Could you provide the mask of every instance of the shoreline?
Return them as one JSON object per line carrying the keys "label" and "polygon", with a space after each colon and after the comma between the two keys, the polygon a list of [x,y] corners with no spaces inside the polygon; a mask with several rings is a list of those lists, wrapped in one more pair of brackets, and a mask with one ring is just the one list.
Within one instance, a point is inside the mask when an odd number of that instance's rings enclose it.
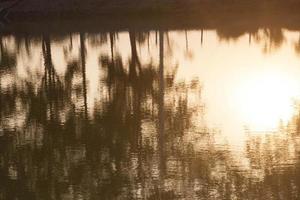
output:
{"label": "shoreline", "polygon": [[[294,0],[239,0],[163,0],[87,0],[83,2],[82,0],[54,0],[50,1],[46,0],[15,0],[16,5],[9,9],[9,17],[16,20],[56,19],[67,18],[86,18],[103,16],[118,17],[150,17],[183,16],[190,16],[199,17],[208,15],[217,18],[221,15],[243,15],[247,14],[255,17],[256,15],[293,14],[298,14],[300,9],[300,1]],[[4,3],[6,4],[0,6],[0,7],[7,8],[15,4],[13,3]]]}
{"label": "shoreline", "polygon": [[137,17],[133,15],[119,16],[104,15],[84,17],[70,16],[66,18],[36,18],[19,20],[18,18],[12,18],[11,21],[0,29],[1,34],[19,33],[22,34],[38,34],[46,32],[55,32],[59,33],[68,32],[77,32],[84,31],[88,32],[115,31],[132,29],[141,30],[158,30],[162,29],[166,30],[185,29],[211,29],[222,30],[231,34],[236,35],[245,32],[254,32],[259,29],[264,28],[300,30],[300,14],[282,14],[278,13],[265,15],[257,15],[253,16],[248,14],[241,14],[237,13],[223,14],[218,13],[218,16],[210,15],[191,15],[187,16],[175,15],[170,16],[166,15],[156,16],[141,16]]}
{"label": "shoreline", "polygon": [[[12,9],[9,15],[9,22],[0,28],[0,33],[3,34],[17,33],[22,34],[38,34],[48,32],[55,32],[59,33],[68,32],[79,32],[81,31],[94,32],[135,29],[140,30],[157,30],[162,29],[166,30],[177,29],[216,29],[231,35],[239,35],[246,32],[251,33],[263,28],[272,28],[281,29],[300,30],[300,1],[292,4],[287,3],[282,6],[282,1],[278,0],[270,0],[274,3],[261,4],[255,9],[255,3],[258,0],[246,0],[242,3],[232,0],[230,4],[226,4],[229,0],[216,1],[200,0],[188,0],[186,4],[176,1],[164,0],[159,7],[154,8],[158,1],[147,0],[136,7],[133,7],[132,3],[126,7],[107,5],[102,6],[101,9],[84,10],[84,7],[76,11],[48,10],[44,12],[32,11],[27,11],[23,3],[38,0],[25,0],[16,8]],[[58,1],[77,1],[75,0],[55,0]],[[272,5],[267,10],[266,5]],[[129,1],[123,0],[123,4]],[[95,2],[99,0],[88,0]],[[180,5],[186,5],[181,8]],[[293,9],[289,9],[293,5]]]}

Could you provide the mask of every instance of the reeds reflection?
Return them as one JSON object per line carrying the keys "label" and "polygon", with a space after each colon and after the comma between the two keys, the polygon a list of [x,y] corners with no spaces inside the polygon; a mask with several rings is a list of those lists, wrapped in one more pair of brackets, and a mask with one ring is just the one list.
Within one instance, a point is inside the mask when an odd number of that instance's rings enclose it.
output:
{"label": "reeds reflection", "polygon": [[299,137],[300,59],[296,48],[299,42],[299,33],[285,30],[261,30],[248,34],[234,36],[234,41],[230,40],[231,34],[211,30],[175,31],[160,30],[145,32],[132,29],[123,32],[55,34],[51,33],[35,36],[13,35],[1,37],[0,87],[0,144],[0,199],[182,199],[282,199],[298,199],[300,194],[299,169]]}

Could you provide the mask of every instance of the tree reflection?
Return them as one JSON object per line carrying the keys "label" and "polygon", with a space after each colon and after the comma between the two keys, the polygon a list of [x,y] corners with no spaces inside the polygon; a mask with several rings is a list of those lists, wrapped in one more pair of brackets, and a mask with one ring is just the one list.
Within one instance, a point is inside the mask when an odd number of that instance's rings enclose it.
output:
{"label": "tree reflection", "polygon": [[263,45],[263,51],[264,53],[268,53],[273,51],[277,49],[282,45],[284,41],[284,37],[283,33],[281,29],[272,28],[270,29],[265,29],[261,32],[257,32],[254,36],[255,40],[259,43],[262,43]]}
{"label": "tree reflection", "polygon": [[[297,199],[299,195],[299,159],[295,153],[299,147],[297,134],[291,134],[295,129],[282,128],[281,135],[271,135],[264,138],[251,135],[247,139],[246,158],[250,165],[239,165],[236,157],[227,144],[220,147],[215,140],[218,136],[217,131],[196,127],[193,121],[196,114],[202,115],[202,104],[191,103],[192,95],[201,92],[199,81],[187,82],[174,80],[179,66],[170,64],[165,52],[165,30],[157,30],[157,40],[156,59],[145,59],[137,50],[137,44],[142,45],[150,40],[151,34],[130,29],[127,38],[129,46],[128,59],[117,50],[119,43],[117,33],[113,32],[89,35],[83,32],[78,34],[78,41],[71,34],[61,38],[58,43],[71,48],[64,52],[64,62],[54,62],[57,54],[54,50],[57,45],[50,34],[41,35],[42,41],[36,41],[41,51],[43,68],[41,73],[32,78],[19,79],[16,70],[18,52],[27,51],[19,44],[18,51],[9,52],[1,42],[1,56],[7,57],[2,61],[0,79],[13,75],[9,88],[1,88],[0,171],[0,198],[7,199],[173,199],[278,199],[284,196],[290,199]],[[90,102],[90,87],[88,75],[90,69],[89,54],[92,48],[102,48],[105,44],[108,48],[98,52],[99,59],[97,64],[102,76],[100,82],[92,82],[101,86],[100,99],[96,99],[94,105]],[[276,47],[280,46],[284,40],[283,32],[274,30],[252,35],[259,41],[258,37],[269,37]],[[77,49],[76,59],[71,55]],[[17,123],[12,123],[10,119],[17,119]],[[201,29],[201,41],[204,33]]]}
{"label": "tree reflection", "polygon": [[294,45],[295,51],[298,55],[299,53],[300,55],[300,35],[299,38],[297,42],[296,41]]}
{"label": "tree reflection", "polygon": [[262,51],[266,54],[271,53],[277,50],[281,47],[285,40],[285,37],[281,28],[265,28],[261,29],[257,27],[258,28],[252,28],[248,30],[244,28],[235,27],[231,27],[225,26],[227,27],[222,27],[216,31],[221,41],[223,40],[226,41],[234,40],[234,41],[239,39],[242,35],[249,34],[249,44],[253,41],[258,44],[262,44]]}
{"label": "tree reflection", "polygon": [[3,72],[13,70],[16,64],[16,54],[14,52],[10,52],[7,47],[4,43],[5,40],[1,37],[0,38],[0,66],[1,72]]}

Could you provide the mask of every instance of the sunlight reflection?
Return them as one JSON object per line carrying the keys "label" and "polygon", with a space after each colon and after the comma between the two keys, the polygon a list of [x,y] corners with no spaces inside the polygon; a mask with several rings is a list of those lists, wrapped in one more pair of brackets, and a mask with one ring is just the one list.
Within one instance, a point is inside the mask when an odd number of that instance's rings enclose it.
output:
{"label": "sunlight reflection", "polygon": [[234,98],[238,114],[247,128],[251,131],[258,132],[269,131],[277,128],[280,123],[286,125],[295,113],[294,106],[296,98],[299,97],[300,88],[296,81],[287,76],[284,72],[275,72],[271,69],[259,74],[259,73],[252,77],[237,84],[238,84],[238,89],[235,94]]}
{"label": "sunlight reflection", "polygon": [[[236,188],[251,190],[255,184],[254,193],[260,196],[260,190],[270,186],[268,178],[279,180],[281,175],[293,191],[299,191],[292,186],[295,182],[294,170],[289,170],[299,164],[299,139],[300,121],[298,104],[300,99],[300,60],[294,49],[299,33],[285,30],[262,30],[252,34],[252,43],[249,42],[249,34],[242,34],[232,40],[231,36],[218,30],[199,30],[157,31],[141,32],[131,29],[126,32],[90,33],[71,33],[57,38],[50,34],[41,36],[39,40],[26,41],[21,38],[9,37],[3,40],[3,44],[0,77],[0,144],[5,144],[0,150],[0,171],[6,172],[10,178],[32,182],[34,191],[38,191],[39,183],[49,179],[50,189],[53,181],[68,186],[69,191],[63,191],[71,195],[78,194],[78,199],[87,197],[91,193],[102,190],[120,197],[147,197],[162,191],[167,194],[184,195],[190,199],[199,199],[202,191],[214,199],[223,199],[226,192],[234,199],[238,199]],[[277,194],[278,188],[283,191],[288,189],[275,186],[272,192]],[[276,170],[281,170],[280,176],[272,176],[278,174]]]}
{"label": "sunlight reflection", "polygon": [[[270,132],[278,131],[280,125],[286,126],[291,120],[296,113],[295,105],[300,98],[300,81],[299,83],[300,71],[299,69],[300,63],[293,51],[293,41],[298,37],[298,33],[287,31],[283,32],[286,39],[286,43],[276,49],[276,53],[266,54],[261,50],[261,46],[260,42],[249,45],[249,39],[247,35],[240,36],[235,42],[220,42],[215,38],[217,37],[213,31],[204,32],[207,39],[205,43],[210,45],[203,45],[201,52],[195,54],[193,58],[188,61],[179,55],[175,57],[173,63],[179,63],[179,69],[176,77],[177,81],[190,80],[196,77],[199,79],[202,87],[201,93],[205,107],[205,119],[207,125],[210,130],[217,129],[221,131],[223,136],[231,145],[242,147],[247,137],[245,134],[249,132],[263,134]],[[197,32],[191,31],[190,36],[194,42],[190,44],[190,48],[195,52],[199,51],[200,36]],[[178,49],[184,49],[184,41],[181,42]]]}

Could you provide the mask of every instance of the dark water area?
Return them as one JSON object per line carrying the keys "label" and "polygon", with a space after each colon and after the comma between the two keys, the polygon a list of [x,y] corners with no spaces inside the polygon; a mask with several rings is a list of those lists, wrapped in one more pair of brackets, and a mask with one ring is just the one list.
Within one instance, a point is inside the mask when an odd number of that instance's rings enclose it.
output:
{"label": "dark water area", "polygon": [[230,29],[187,29],[157,29],[143,30],[131,28],[122,30],[91,30],[72,31],[68,29],[45,31],[37,27],[32,31],[19,32],[14,29],[3,31],[0,40],[0,199],[38,200],[129,199],[256,199],[286,199],[296,200],[300,198],[300,136],[299,128],[300,72],[300,31],[275,27],[236,31]]}

